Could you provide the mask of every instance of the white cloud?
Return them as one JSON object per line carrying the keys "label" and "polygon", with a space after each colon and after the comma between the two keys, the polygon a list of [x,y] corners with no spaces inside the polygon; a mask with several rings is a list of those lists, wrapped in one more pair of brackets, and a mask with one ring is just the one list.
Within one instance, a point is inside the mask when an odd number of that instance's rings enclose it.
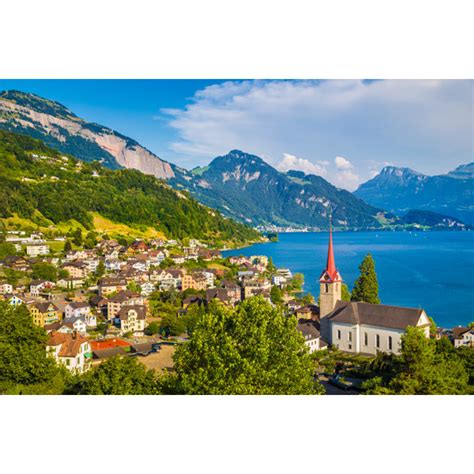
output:
{"label": "white cloud", "polygon": [[[354,183],[357,175],[362,180],[368,179],[373,169],[371,162],[389,161],[399,166],[408,166],[421,172],[434,174],[448,171],[461,163],[472,161],[472,81],[389,80],[370,82],[355,80],[334,80],[330,81],[229,81],[207,87],[197,92],[185,109],[162,110],[178,137],[169,147],[185,161],[203,165],[214,157],[235,148],[264,157],[273,165],[279,165],[286,150],[292,150],[292,157],[311,157],[310,163],[327,169],[327,179],[342,187],[339,178],[334,178],[329,166],[346,182]],[[341,169],[334,165],[322,164],[335,156],[350,156],[352,168]],[[305,162],[295,161],[301,166],[309,166]]]}
{"label": "white cloud", "polygon": [[283,153],[283,159],[278,163],[274,166],[280,171],[297,170],[303,171],[307,174],[312,174],[324,176],[326,175],[327,171],[323,165],[315,163],[303,158],[299,158],[293,155],[287,153]]}
{"label": "white cloud", "polygon": [[345,158],[341,156],[336,156],[336,157],[334,160],[336,167],[341,170],[348,170],[353,168],[353,166],[350,162],[350,161]]}

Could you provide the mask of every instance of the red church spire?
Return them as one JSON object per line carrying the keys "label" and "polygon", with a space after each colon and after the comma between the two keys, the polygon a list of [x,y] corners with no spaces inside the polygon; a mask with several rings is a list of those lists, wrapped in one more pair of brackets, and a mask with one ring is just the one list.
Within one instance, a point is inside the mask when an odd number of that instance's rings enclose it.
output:
{"label": "red church spire", "polygon": [[321,276],[320,281],[330,282],[333,281],[340,281],[341,279],[336,267],[335,262],[333,245],[332,234],[332,216],[330,213],[330,221],[329,238],[327,260],[326,267]]}

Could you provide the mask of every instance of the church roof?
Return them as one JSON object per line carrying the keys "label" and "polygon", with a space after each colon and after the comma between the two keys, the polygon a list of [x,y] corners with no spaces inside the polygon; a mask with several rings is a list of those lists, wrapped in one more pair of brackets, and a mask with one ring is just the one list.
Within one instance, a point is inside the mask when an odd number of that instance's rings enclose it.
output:
{"label": "church roof", "polygon": [[338,301],[333,311],[327,317],[333,322],[352,324],[361,324],[403,330],[408,326],[417,326],[420,318],[425,310],[418,308],[409,308],[377,304],[372,304],[361,302],[354,302]]}
{"label": "church roof", "polygon": [[330,228],[329,235],[329,239],[327,259],[326,268],[322,273],[320,277],[320,282],[325,282],[342,281],[339,273],[337,270],[335,262],[333,245],[332,234],[332,228]]}

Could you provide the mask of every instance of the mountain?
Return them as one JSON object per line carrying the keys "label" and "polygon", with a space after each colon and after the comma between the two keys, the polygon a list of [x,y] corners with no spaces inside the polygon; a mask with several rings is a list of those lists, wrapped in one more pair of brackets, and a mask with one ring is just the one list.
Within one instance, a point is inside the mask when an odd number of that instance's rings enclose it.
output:
{"label": "mountain", "polygon": [[334,226],[342,228],[364,228],[381,226],[377,218],[384,214],[378,209],[369,205],[349,192],[337,188],[319,176],[309,175],[299,171],[280,172],[258,157],[238,150],[233,150],[226,155],[217,157],[207,166],[190,171],[174,168],[175,176],[169,183],[176,187],[186,189],[200,201],[211,207],[219,209],[224,214],[252,225],[306,226],[324,228],[328,227],[329,209],[331,206]]}
{"label": "mountain", "polygon": [[0,219],[6,225],[65,231],[69,229],[79,227],[130,236],[136,234],[149,235],[158,233],[170,238],[193,237],[211,242],[240,244],[261,239],[260,234],[254,230],[224,217],[217,211],[207,208],[193,199],[186,193],[174,190],[164,181],[138,171],[125,169],[111,170],[96,162],[86,163],[65,155],[30,137],[0,130]]}
{"label": "mountain", "polygon": [[410,210],[401,218],[401,222],[407,225],[414,224],[419,226],[428,227],[431,229],[443,229],[462,230],[469,227],[461,221],[452,217],[425,210]]}
{"label": "mountain", "polygon": [[399,168],[391,166],[383,168],[379,174],[359,187],[354,194],[373,206],[381,207],[399,215],[403,214],[412,209],[432,211],[441,214],[454,217],[468,224],[474,224],[474,182],[473,178],[474,170],[474,163],[460,166],[446,175],[429,176],[418,173],[408,168]]}
{"label": "mountain", "polygon": [[64,106],[57,102],[42,98],[33,94],[12,90],[0,92],[0,129],[23,134],[40,139],[49,146],[65,153],[87,162],[97,160],[109,168],[116,169],[122,167],[136,169],[159,178],[172,178],[174,174],[170,164],[161,159],[132,139],[99,124],[87,122],[77,116]]}

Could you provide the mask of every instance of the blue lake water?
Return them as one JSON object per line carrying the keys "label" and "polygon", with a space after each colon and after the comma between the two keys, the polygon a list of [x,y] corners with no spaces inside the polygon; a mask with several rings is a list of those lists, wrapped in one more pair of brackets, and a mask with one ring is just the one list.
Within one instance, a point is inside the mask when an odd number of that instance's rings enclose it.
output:
{"label": "blue lake water", "polygon": [[[401,306],[424,308],[428,314],[433,317],[439,326],[448,327],[466,324],[474,319],[474,232],[338,232],[333,234],[336,265],[344,280],[351,290],[359,272],[358,267],[364,256],[370,252],[374,256],[379,285],[379,293],[382,303]],[[279,242],[259,244],[241,249],[223,252],[224,256],[233,255],[266,255],[272,258],[276,266],[288,268],[294,273],[303,273],[305,277],[305,291],[310,291],[316,298],[319,293],[318,279],[325,266],[327,253],[328,233],[283,233],[279,235]]]}

